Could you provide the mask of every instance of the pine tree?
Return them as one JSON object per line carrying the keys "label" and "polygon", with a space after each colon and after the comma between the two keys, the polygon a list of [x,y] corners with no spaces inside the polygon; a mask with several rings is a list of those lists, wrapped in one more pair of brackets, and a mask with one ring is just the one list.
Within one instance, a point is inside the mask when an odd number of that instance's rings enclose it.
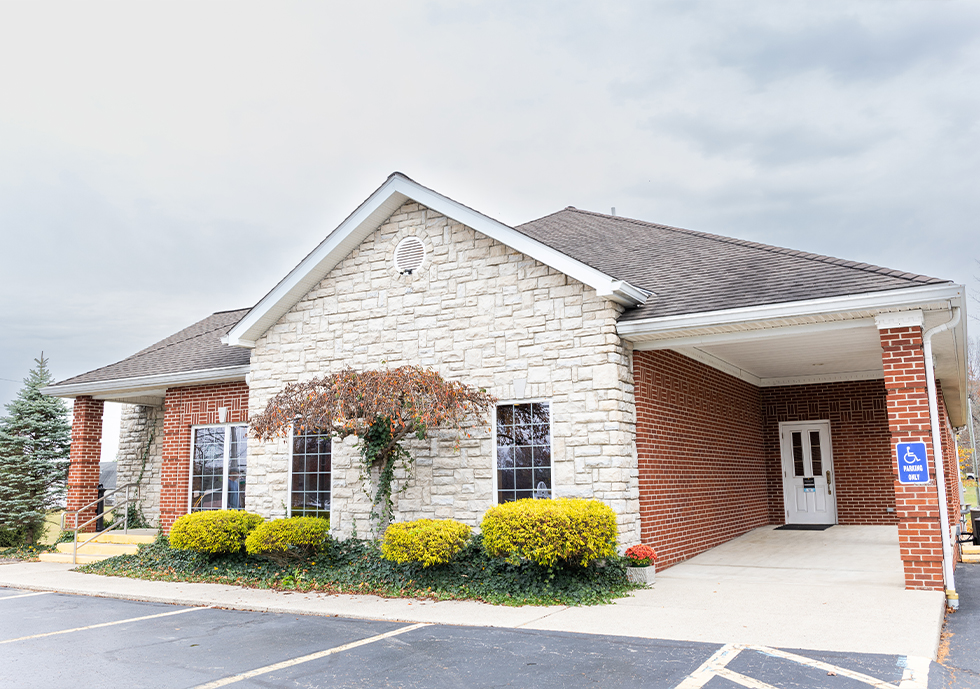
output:
{"label": "pine tree", "polygon": [[42,352],[14,401],[6,405],[8,415],[0,420],[0,544],[10,545],[33,544],[43,536],[46,511],[61,502],[65,491],[70,445],[70,429],[67,406],[61,399],[41,394],[40,389],[54,381]]}

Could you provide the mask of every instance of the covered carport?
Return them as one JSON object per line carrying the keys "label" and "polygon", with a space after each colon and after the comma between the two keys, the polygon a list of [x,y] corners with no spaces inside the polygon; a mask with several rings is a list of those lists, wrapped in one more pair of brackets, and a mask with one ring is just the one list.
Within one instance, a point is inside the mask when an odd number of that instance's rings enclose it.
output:
{"label": "covered carport", "polygon": [[[940,285],[619,323],[619,333],[634,343],[641,512],[644,542],[660,540],[669,566],[765,525],[793,525],[798,529],[844,526],[885,526],[897,533],[893,548],[901,562],[907,589],[951,589],[956,547],[946,538],[959,520],[959,480],[952,430],[966,422],[966,319],[963,287]],[[928,455],[928,475],[913,483],[899,481],[898,444],[922,442]],[[925,349],[929,347],[934,365],[935,403],[930,411],[930,374]],[[944,464],[936,466],[932,437],[938,437]]]}

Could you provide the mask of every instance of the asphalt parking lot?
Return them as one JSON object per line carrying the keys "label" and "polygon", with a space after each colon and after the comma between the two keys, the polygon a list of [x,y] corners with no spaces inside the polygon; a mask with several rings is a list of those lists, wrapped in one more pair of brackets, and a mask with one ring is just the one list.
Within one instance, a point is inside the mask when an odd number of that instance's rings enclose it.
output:
{"label": "asphalt parking lot", "polygon": [[44,688],[157,687],[177,688],[258,687],[454,687],[665,687],[720,689],[733,686],[768,687],[924,687],[929,668],[907,668],[903,657],[866,654],[821,653],[635,638],[498,628],[416,624],[199,608],[52,593],[40,593],[8,588],[0,591],[0,686],[16,689]]}

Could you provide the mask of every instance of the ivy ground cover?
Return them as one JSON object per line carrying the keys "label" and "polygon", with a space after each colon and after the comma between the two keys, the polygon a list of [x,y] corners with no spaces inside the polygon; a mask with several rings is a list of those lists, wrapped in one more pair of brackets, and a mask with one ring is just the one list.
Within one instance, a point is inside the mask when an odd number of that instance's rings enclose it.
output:
{"label": "ivy ground cover", "polygon": [[242,554],[211,556],[171,548],[162,535],[155,543],[142,546],[137,554],[120,556],[80,567],[81,572],[152,580],[218,583],[258,588],[352,594],[359,594],[439,600],[469,599],[504,605],[590,605],[607,603],[641,587],[627,581],[624,560],[614,557],[584,567],[561,564],[545,567],[530,563],[511,564],[501,559],[487,556],[477,535],[450,563],[426,568],[416,564],[399,564],[383,558],[376,544],[353,539],[341,542],[331,541],[316,555],[283,565],[261,556]]}

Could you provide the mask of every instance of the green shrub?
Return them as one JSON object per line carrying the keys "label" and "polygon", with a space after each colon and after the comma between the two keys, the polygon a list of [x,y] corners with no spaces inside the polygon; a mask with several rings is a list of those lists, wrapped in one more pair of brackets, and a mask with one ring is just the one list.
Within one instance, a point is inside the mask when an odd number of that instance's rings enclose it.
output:
{"label": "green shrub", "polygon": [[264,521],[260,515],[239,510],[208,510],[185,515],[177,519],[171,528],[169,541],[172,548],[193,551],[209,555],[235,553],[239,552],[244,548],[247,535]]}
{"label": "green shrub", "polygon": [[249,534],[245,541],[246,551],[250,554],[265,555],[276,560],[299,558],[311,555],[326,543],[329,537],[329,520],[313,517],[294,517],[283,519],[278,519],[262,523]]}
{"label": "green shrub", "polygon": [[615,514],[611,508],[596,500],[560,498],[556,499],[524,499],[500,504],[487,511],[481,523],[484,547],[491,556],[504,558],[513,565],[525,560],[550,568],[560,561],[585,566],[594,561],[613,556],[616,552],[617,527]]}
{"label": "green shrub", "polygon": [[380,551],[385,559],[399,563],[421,563],[423,568],[448,563],[466,545],[471,535],[471,528],[464,524],[450,519],[442,520],[421,519],[413,521],[391,524],[385,531]]}

